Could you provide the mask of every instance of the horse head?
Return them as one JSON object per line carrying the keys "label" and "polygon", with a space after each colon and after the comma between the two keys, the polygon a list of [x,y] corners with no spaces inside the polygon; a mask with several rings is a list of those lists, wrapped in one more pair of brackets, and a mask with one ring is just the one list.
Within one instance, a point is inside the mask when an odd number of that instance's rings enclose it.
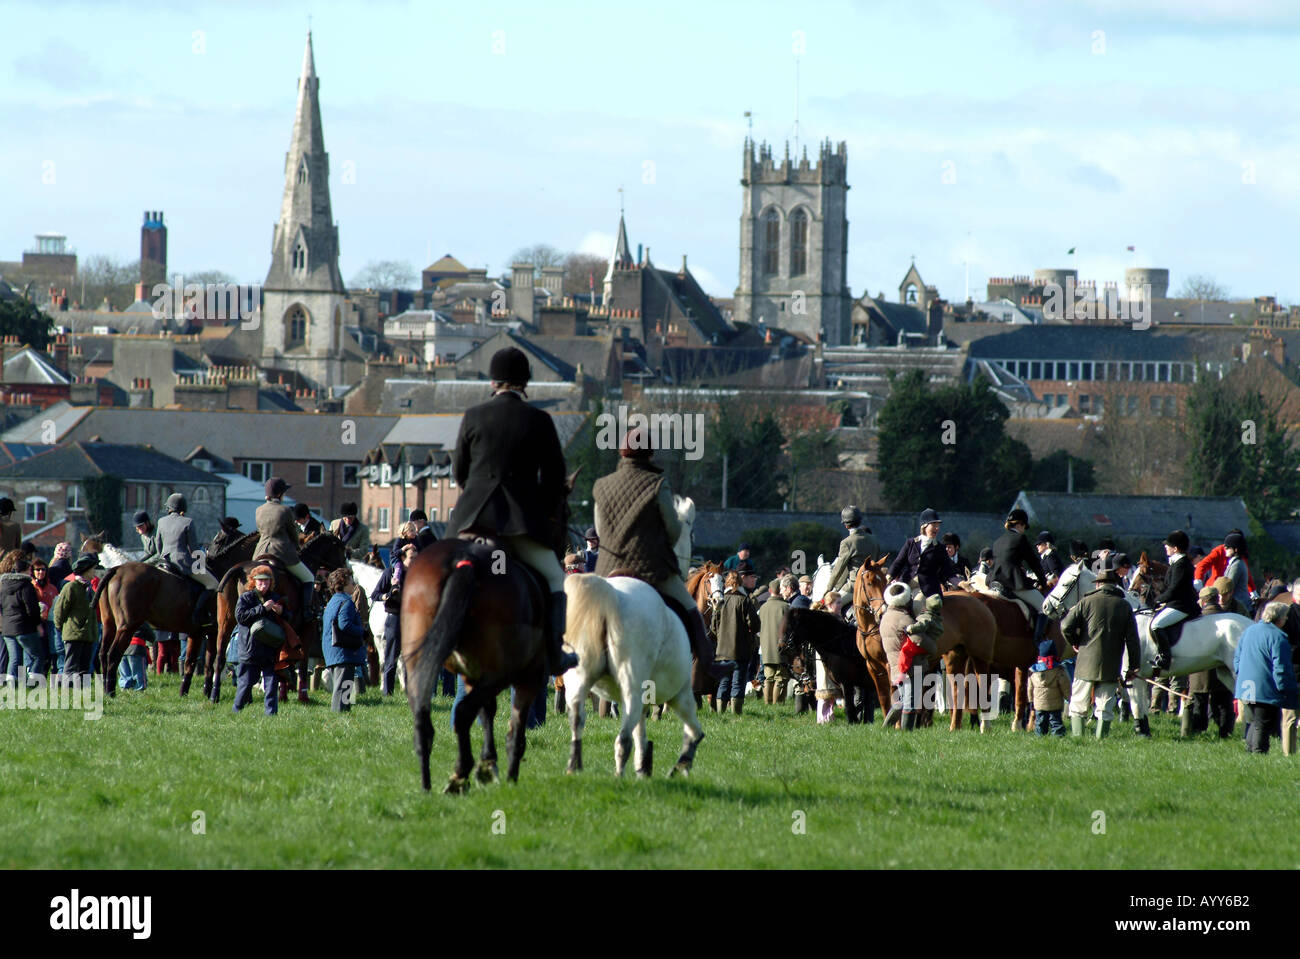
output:
{"label": "horse head", "polygon": [[312,537],[304,546],[299,557],[305,565],[314,572],[324,571],[329,572],[344,567],[347,563],[346,550],[341,540],[331,532],[321,532]]}

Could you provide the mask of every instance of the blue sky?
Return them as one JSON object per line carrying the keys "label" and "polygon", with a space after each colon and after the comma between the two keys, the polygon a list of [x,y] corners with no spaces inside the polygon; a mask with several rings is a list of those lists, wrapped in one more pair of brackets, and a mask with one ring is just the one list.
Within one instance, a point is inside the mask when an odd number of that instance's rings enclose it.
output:
{"label": "blue sky", "polygon": [[924,277],[951,300],[965,296],[966,264],[977,299],[987,277],[1066,265],[1075,246],[1082,277],[1118,281],[1129,264],[1168,267],[1174,288],[1190,273],[1208,273],[1238,296],[1271,293],[1300,303],[1292,225],[1300,216],[1300,94],[1292,66],[1300,31],[1300,3],[1229,0],[1092,0],[1088,2],[849,2],[558,3],[96,2],[7,2],[0,13],[9,39],[0,55],[0,259],[17,259],[38,231],[64,232],[78,253],[137,257],[142,211],[166,211],[171,270],[222,269],[249,283],[265,278],[310,13],[344,278],[374,259],[406,259],[416,270],[446,252],[498,274],[517,247],[537,242],[607,253],[617,224],[619,186],[625,189],[629,235],[662,266],[678,266],[684,253],[709,293],[730,296],[736,283],[743,112],[752,109],[754,137],[782,144],[794,134],[796,59],[801,142],[848,141],[850,284],[853,293],[895,292],[913,254]]}

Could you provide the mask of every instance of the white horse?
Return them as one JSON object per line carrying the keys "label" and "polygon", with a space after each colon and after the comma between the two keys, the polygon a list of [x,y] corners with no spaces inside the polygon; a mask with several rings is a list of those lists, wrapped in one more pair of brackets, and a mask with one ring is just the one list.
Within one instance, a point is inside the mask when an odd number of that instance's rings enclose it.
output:
{"label": "white horse", "polygon": [[684,722],[683,749],[670,775],[689,773],[697,746],[705,735],[697,717],[691,682],[692,653],[684,626],[652,586],[632,577],[603,578],[592,574],[572,574],[565,579],[565,591],[568,598],[566,640],[579,655],[579,665],[564,675],[572,737],[569,773],[582,769],[581,736],[585,721],[585,702],[588,690],[620,704],[621,727],[615,745],[615,774],[621,776],[634,740],[637,775],[647,777],[652,773],[653,745],[646,740],[645,717],[652,706],[668,703]]}
{"label": "white horse", "polygon": [[[1249,618],[1235,613],[1218,613],[1196,617],[1184,622],[1180,638],[1170,649],[1171,664],[1169,669],[1161,671],[1161,679],[1214,669],[1220,681],[1230,690],[1235,689],[1235,675],[1233,669],[1234,654],[1242,633],[1253,623]],[[1154,672],[1151,662],[1158,650],[1151,631],[1152,611],[1142,611],[1137,614],[1139,645],[1138,679],[1149,680]],[[1130,703],[1137,718],[1149,715],[1150,683],[1136,680],[1129,688]],[[1120,673],[1127,673],[1129,666],[1126,649]]]}
{"label": "white horse", "polygon": [[820,553],[817,558],[817,565],[813,577],[813,585],[811,594],[809,598],[814,602],[820,602],[827,592],[832,568],[832,564],[826,561]]}

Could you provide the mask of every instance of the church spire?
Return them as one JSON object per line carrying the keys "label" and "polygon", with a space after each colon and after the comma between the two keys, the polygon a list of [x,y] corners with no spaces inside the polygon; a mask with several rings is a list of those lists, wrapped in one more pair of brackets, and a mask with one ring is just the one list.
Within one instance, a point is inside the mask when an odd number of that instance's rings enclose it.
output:
{"label": "church spire", "polygon": [[265,285],[266,289],[345,292],[338,266],[338,238],[332,215],[328,184],[329,166],[324,144],[319,101],[319,80],[316,74],[312,38],[308,31],[298,86],[297,106],[290,144],[285,163],[285,183],[280,218],[273,235],[272,261]]}
{"label": "church spire", "polygon": [[631,256],[622,205],[620,201],[620,217],[616,241],[604,279],[602,305],[607,307],[611,305],[613,289],[613,277],[616,269],[625,270],[634,268],[635,264]]}

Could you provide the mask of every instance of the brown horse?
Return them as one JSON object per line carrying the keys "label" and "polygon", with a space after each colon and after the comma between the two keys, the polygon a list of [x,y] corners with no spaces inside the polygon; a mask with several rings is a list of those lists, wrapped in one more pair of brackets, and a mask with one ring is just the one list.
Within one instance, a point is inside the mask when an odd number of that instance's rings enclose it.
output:
{"label": "brown horse", "polygon": [[[221,579],[218,589],[217,624],[212,654],[205,658],[205,692],[214,704],[220,700],[221,675],[224,670],[229,642],[235,626],[235,611],[240,593],[245,589],[247,574],[260,558],[254,558],[230,567]],[[269,562],[275,574],[273,590],[284,598],[284,608],[300,642],[282,645],[276,667],[277,673],[292,666],[305,657],[308,640],[300,609],[300,582],[278,562]],[[300,551],[300,559],[313,573],[334,571],[347,565],[346,553],[342,542],[333,534],[324,532],[307,541]]]}
{"label": "brown horse", "polygon": [[[950,729],[958,729],[963,712],[976,712],[975,705],[967,703],[965,695],[970,686],[963,679],[969,673],[1005,676],[1014,671],[1017,689],[1017,710],[1022,709],[1027,722],[1027,695],[1028,667],[1037,660],[1037,652],[1032,641],[1033,631],[1022,612],[1011,602],[962,591],[944,591],[943,630],[937,641],[940,656],[944,659],[952,704]],[[887,556],[873,562],[864,563],[855,581],[854,602],[859,625],[858,642],[872,672],[882,704],[890,701],[888,667],[877,619],[884,606],[884,591],[888,583]],[[1064,645],[1055,623],[1048,635],[1056,640],[1059,651]]]}
{"label": "brown horse", "polygon": [[[92,605],[103,628],[99,665],[109,694],[115,695],[118,666],[136,632],[145,622],[159,629],[187,634],[189,638],[186,661],[186,672],[181,694],[187,693],[199,645],[215,636],[215,622],[197,630],[193,623],[193,588],[188,578],[153,565],[139,562],[127,562],[109,569],[100,580]],[[203,558],[208,571],[218,577],[227,569],[232,554],[209,554]],[[207,647],[210,661],[213,644],[209,640]]]}
{"label": "brown horse", "polygon": [[[721,565],[713,562],[704,562],[686,581],[686,588],[694,599],[703,619],[709,642],[716,644],[716,640],[710,631],[712,595],[711,580],[714,575],[723,575],[724,571]],[[712,697],[717,690],[718,680],[701,667],[697,657],[692,657],[692,689],[695,693],[697,709],[702,703],[701,697],[706,695]]]}

